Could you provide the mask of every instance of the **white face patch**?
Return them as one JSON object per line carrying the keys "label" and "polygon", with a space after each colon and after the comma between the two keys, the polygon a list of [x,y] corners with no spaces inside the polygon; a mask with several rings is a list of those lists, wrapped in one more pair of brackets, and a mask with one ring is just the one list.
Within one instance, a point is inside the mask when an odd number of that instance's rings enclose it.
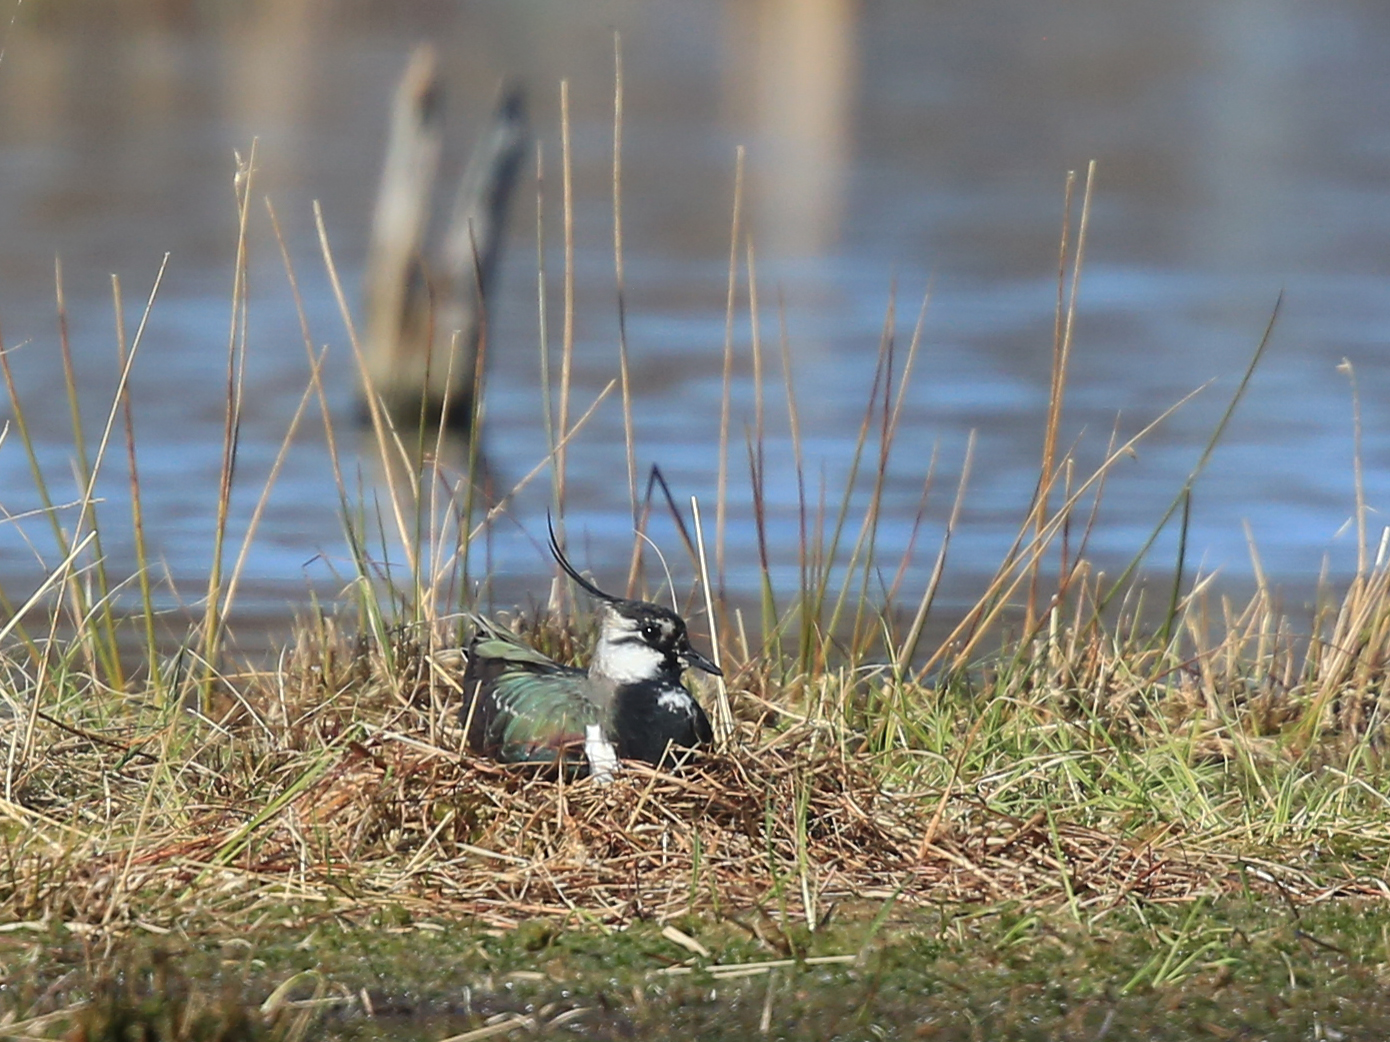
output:
{"label": "white face patch", "polygon": [[617,684],[635,683],[657,679],[663,674],[665,658],[663,653],[645,644],[638,636],[639,626],[633,621],[608,608],[605,612],[599,641],[594,651],[589,670],[591,676],[604,678]]}
{"label": "white face patch", "polygon": [[664,654],[641,643],[611,643],[600,641],[595,650],[589,669],[591,675],[600,676],[619,684],[635,683],[652,680],[661,676],[664,670]]}

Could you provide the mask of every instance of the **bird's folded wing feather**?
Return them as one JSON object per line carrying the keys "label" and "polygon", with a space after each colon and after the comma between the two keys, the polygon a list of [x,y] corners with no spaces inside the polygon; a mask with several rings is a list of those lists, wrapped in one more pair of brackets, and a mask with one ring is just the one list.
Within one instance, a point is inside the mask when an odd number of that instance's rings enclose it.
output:
{"label": "bird's folded wing feather", "polygon": [[588,697],[587,679],[583,674],[563,672],[532,672],[522,667],[505,672],[496,679],[490,693],[495,713],[488,729],[488,743],[497,749],[499,758],[506,762],[553,762],[565,751],[572,757],[580,757],[589,725],[602,725],[603,713]]}
{"label": "bird's folded wing feather", "polygon": [[553,762],[564,752],[573,757],[581,756],[587,726],[602,723],[603,713],[591,700],[586,674],[558,664],[495,621],[474,617],[477,634],[470,648],[464,686],[473,703],[464,710],[469,723],[469,745],[504,762]]}
{"label": "bird's folded wing feather", "polygon": [[569,671],[538,650],[522,642],[512,634],[503,635],[494,633],[476,640],[470,648],[469,658],[480,663],[497,663],[545,672],[563,673]]}
{"label": "bird's folded wing feather", "polygon": [[566,669],[531,646],[519,635],[494,620],[472,613],[467,613],[467,617],[474,629],[474,638],[469,651],[470,660],[476,655],[482,660],[496,659],[558,670]]}

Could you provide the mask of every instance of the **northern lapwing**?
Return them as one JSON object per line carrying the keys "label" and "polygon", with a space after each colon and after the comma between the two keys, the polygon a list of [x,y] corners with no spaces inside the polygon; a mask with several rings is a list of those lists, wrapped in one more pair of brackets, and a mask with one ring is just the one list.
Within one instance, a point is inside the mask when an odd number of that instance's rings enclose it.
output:
{"label": "northern lapwing", "polygon": [[473,752],[509,763],[578,763],[582,754],[595,778],[610,777],[618,758],[640,760],[659,766],[671,748],[691,748],[710,742],[713,730],[705,711],[682,682],[683,671],[693,667],[721,677],[720,668],[690,645],[685,622],[673,611],[652,602],[620,598],[604,592],[577,572],[561,549],[551,528],[550,549],[560,567],[579,586],[602,603],[599,635],[587,671],[562,665],[523,642],[517,635],[485,619],[474,619],[477,631],[470,647],[463,681],[466,746]]}

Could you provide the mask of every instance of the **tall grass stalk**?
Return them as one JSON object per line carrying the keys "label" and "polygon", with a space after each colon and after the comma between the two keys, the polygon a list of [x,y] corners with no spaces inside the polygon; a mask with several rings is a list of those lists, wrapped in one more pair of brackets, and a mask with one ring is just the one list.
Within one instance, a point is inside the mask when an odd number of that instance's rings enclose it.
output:
{"label": "tall grass stalk", "polygon": [[[797,490],[797,544],[798,590],[810,589],[811,573],[805,467],[801,430],[785,310],[785,301],[779,293],[779,344],[788,419],[788,425]],[[783,670],[781,650],[782,635],[781,627],[774,628],[772,620],[764,618],[763,623],[764,653],[773,655],[779,676]],[[811,631],[811,604],[808,598],[798,598],[798,607],[794,619],[789,616],[787,624],[797,624],[803,637]],[[805,660],[804,652],[798,656],[801,661]]]}
{"label": "tall grass stalk", "polygon": [[[575,309],[574,211],[569,86],[568,80],[562,80],[560,86],[562,208],[562,225],[564,241],[564,288],[562,348],[557,430],[562,434],[568,430],[571,385],[575,343]],[[554,477],[555,513],[563,536],[563,519],[565,514],[567,475],[567,447],[559,443],[554,458]]]}
{"label": "tall grass stalk", "polygon": [[[754,399],[754,420],[752,430],[745,430],[749,472],[749,478],[760,570],[760,611],[764,633],[770,633],[774,629],[778,611],[772,579],[767,540],[766,493],[765,482],[765,429],[762,348],[756,253],[750,236],[746,249],[752,376]],[[720,502],[721,506],[720,516],[727,520],[727,486],[721,482]],[[725,368],[725,388],[729,385],[731,373]],[[726,396],[723,400],[723,407],[726,411],[730,403]],[[721,427],[721,439],[727,436],[727,431]],[[728,417],[722,413],[721,424]],[[724,452],[721,448],[721,463],[724,459]]]}
{"label": "tall grass stalk", "polygon": [[[709,626],[714,664],[722,669],[723,656],[718,632],[701,519],[698,500],[692,496],[690,503],[696,540],[701,583]],[[714,725],[717,744],[726,745],[734,731],[734,719],[726,677],[716,676],[717,701]]]}
{"label": "tall grass stalk", "polygon": [[[59,553],[67,555],[71,548],[69,538],[62,525],[58,507],[50,491],[47,480],[39,461],[28,424],[27,413],[19,392],[10,363],[9,349],[0,341],[0,373],[3,377],[11,409],[13,427],[23,448],[40,506],[40,511],[47,520]],[[17,616],[7,596],[5,606],[13,619],[22,615]],[[35,554],[41,564],[45,564],[42,554],[36,549]],[[7,434],[11,428],[7,423],[4,430]],[[79,616],[86,612],[79,611]]]}
{"label": "tall grass stalk", "polygon": [[1368,555],[1365,488],[1362,460],[1362,421],[1359,389],[1354,366],[1349,359],[1344,358],[1337,368],[1347,376],[1351,397],[1353,438],[1352,455],[1355,502],[1355,520],[1357,539],[1357,577],[1364,576],[1367,570]]}
{"label": "tall grass stalk", "polygon": [[[374,388],[329,241],[321,205],[315,200],[314,213],[321,254],[363,387],[363,399],[367,407],[372,436],[382,458],[384,473],[390,473],[391,458],[388,447],[394,442],[394,431],[389,426],[389,419]],[[377,642],[388,664],[392,664],[394,644],[388,639],[386,614],[375,597],[369,595],[368,588],[373,569],[363,537],[366,530],[364,511],[366,498],[360,493],[360,485],[356,502],[344,518],[345,530],[357,573],[360,605],[368,631]],[[409,554],[409,535],[396,495],[392,493],[390,500],[397,529],[406,543]],[[382,528],[378,512],[378,528]]]}
{"label": "tall grass stalk", "polygon": [[281,442],[269,473],[265,479],[249,518],[238,554],[225,586],[222,603],[219,609],[220,618],[225,619],[231,615],[239,582],[249,559],[257,532],[270,496],[293,444],[303,417],[313,397],[326,350],[311,361],[312,378],[301,395]]}
{"label": "tall grass stalk", "polygon": [[[280,255],[283,270],[290,290],[310,372],[310,382],[320,409],[328,458],[341,508],[346,518],[349,505],[348,490],[343,477],[341,460],[335,430],[321,376],[321,366],[315,362],[320,356],[315,347],[297,276],[277,214],[271,201],[268,197],[265,201],[267,213]],[[369,407],[376,404],[369,401]]]}
{"label": "tall grass stalk", "polygon": [[745,174],[745,149],[740,145],[736,150],[725,310],[725,319],[718,454],[718,470],[716,491],[715,552],[716,572],[720,590],[724,590],[728,495],[730,426],[734,354],[734,327],[736,311],[740,243],[742,239],[743,201]]}
{"label": "tall grass stalk", "polygon": [[864,517],[845,571],[845,577],[829,627],[832,632],[837,629],[838,620],[850,594],[853,573],[857,564],[861,572],[858,592],[855,596],[855,613],[850,632],[850,665],[853,669],[876,642],[875,633],[885,619],[876,613],[873,628],[866,631],[865,623],[877,598],[871,587],[877,566],[877,540],[883,499],[894,443],[903,414],[907,394],[920,345],[928,301],[925,295],[898,380],[896,395],[892,393],[891,355],[889,362],[889,378],[885,383],[881,406],[878,441],[878,456]]}
{"label": "tall grass stalk", "polygon": [[[626,286],[624,264],[622,206],[623,73],[621,36],[614,32],[614,98],[612,183],[614,271],[615,276],[620,380],[622,395],[624,445],[633,532],[641,531],[637,486],[637,472],[626,314]],[[634,539],[626,587],[628,597],[636,592],[640,569],[642,540]]]}
{"label": "tall grass stalk", "polygon": [[238,230],[227,346],[227,377],[222,456],[205,611],[202,656],[205,664],[203,699],[208,699],[222,644],[224,621],[220,613],[223,577],[223,551],[229,517],[239,443],[246,346],[246,311],[249,297],[247,283],[248,253],[247,234],[258,144],[253,141],[247,160],[243,163],[238,155],[238,168],[234,183],[237,204]]}
{"label": "tall grass stalk", "polygon": [[[157,700],[164,701],[160,672],[157,637],[155,627],[155,607],[144,521],[143,506],[136,449],[135,429],[131,398],[128,392],[122,398],[128,469],[131,497],[132,529],[144,632],[147,669]],[[112,275],[112,287],[118,363],[123,371],[128,364],[129,350],[126,338],[123,297],[118,276]],[[150,312],[147,306],[136,335],[138,341]]]}
{"label": "tall grass stalk", "polygon": [[[537,307],[540,387],[543,419],[548,450],[554,453],[557,441],[550,356],[546,253],[544,232],[545,193],[544,142],[537,140],[536,147],[536,220]],[[552,508],[558,512],[558,502],[552,498]]]}
{"label": "tall grass stalk", "polygon": [[1243,374],[1225,409],[1183,485],[1152,530],[1150,534],[1118,578],[1114,581],[1100,605],[1102,610],[1115,595],[1129,588],[1130,581],[1146,558],[1149,551],[1168,522],[1183,503],[1213,455],[1239,405],[1270,342],[1282,308],[1283,296],[1282,291],[1274,304],[1269,321]]}
{"label": "tall grass stalk", "polygon": [[928,617],[945,572],[951,539],[959,523],[961,511],[964,505],[974,458],[976,433],[973,429],[969,435],[953,505],[942,535],[941,542],[931,572],[908,629],[902,641],[892,652],[895,677],[899,682],[916,659]]}
{"label": "tall grass stalk", "polygon": [[[1033,521],[1036,533],[1040,535],[1048,512],[1048,498],[1056,457],[1057,444],[1074,335],[1079,288],[1097,163],[1093,159],[1088,166],[1070,281],[1070,292],[1064,307],[1072,199],[1075,185],[1075,171],[1068,171],[1064,195],[1064,220],[1059,249],[1057,310],[1055,319],[1053,365],[1040,473],[1040,485],[1036,494]],[[1034,628],[1040,559],[1034,565],[1029,588],[1026,629],[1030,631]]]}
{"label": "tall grass stalk", "polygon": [[[874,428],[875,416],[881,411],[887,414],[892,395],[896,315],[896,295],[891,293],[882,329],[874,374],[835,517],[826,543],[818,543],[815,555],[819,561],[812,588],[813,604],[810,614],[822,638],[816,645],[807,645],[803,639],[803,655],[801,669],[808,672],[827,665],[830,640],[838,626],[854,576],[857,551],[862,550],[864,534],[873,526],[872,517],[876,510],[876,497],[871,495],[866,510],[866,515],[829,617],[825,617],[824,610],[840,551],[840,546],[853,504],[869,435]],[[887,437],[887,429],[880,426],[881,433]],[[817,528],[821,528],[824,520],[818,519]]]}
{"label": "tall grass stalk", "polygon": [[[100,661],[106,673],[119,686],[123,681],[122,668],[116,648],[115,625],[109,601],[111,587],[102,546],[95,502],[85,503],[77,526],[80,533],[86,523],[90,523],[93,534],[95,592],[100,625],[92,630],[93,646],[89,651],[94,661]],[[62,360],[65,390],[68,401],[74,450],[74,462],[79,484],[85,489],[94,489],[94,474],[83,427],[68,329],[68,320],[60,260],[55,262],[55,283],[60,353]],[[70,591],[77,617],[83,616],[87,609],[85,592],[80,583],[74,583]],[[124,369],[124,357],[120,355],[118,363]]]}

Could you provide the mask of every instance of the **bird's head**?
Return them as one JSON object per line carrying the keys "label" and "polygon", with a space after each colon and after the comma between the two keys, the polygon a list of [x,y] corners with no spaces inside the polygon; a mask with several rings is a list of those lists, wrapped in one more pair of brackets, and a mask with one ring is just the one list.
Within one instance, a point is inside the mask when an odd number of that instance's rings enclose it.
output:
{"label": "bird's head", "polygon": [[606,593],[578,573],[569,562],[559,546],[552,527],[550,534],[550,549],[557,562],[570,578],[603,604],[600,634],[590,667],[590,673],[620,684],[666,679],[677,681],[686,668],[696,668],[716,676],[722,676],[722,671],[708,658],[693,648],[683,619],[673,611],[652,602],[619,598]]}

